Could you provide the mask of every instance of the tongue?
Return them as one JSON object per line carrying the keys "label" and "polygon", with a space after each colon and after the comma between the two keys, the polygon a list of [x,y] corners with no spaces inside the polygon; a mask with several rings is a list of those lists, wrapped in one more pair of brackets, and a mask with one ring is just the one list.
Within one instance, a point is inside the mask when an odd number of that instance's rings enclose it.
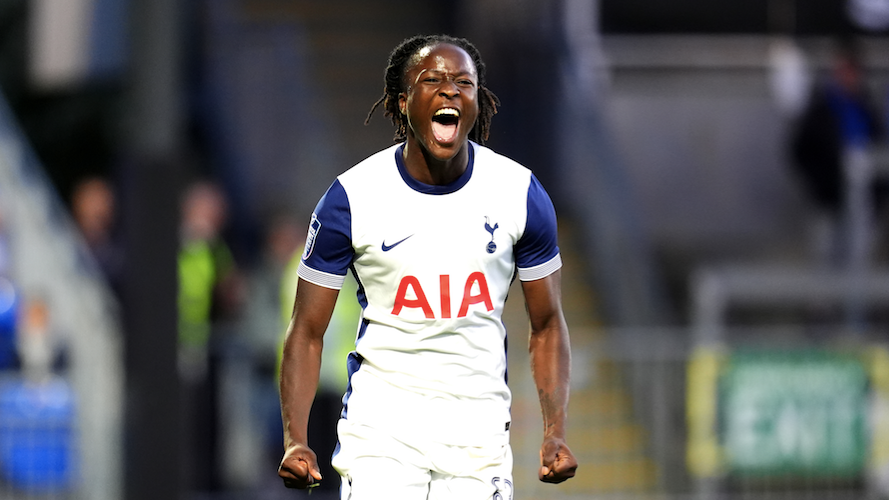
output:
{"label": "tongue", "polygon": [[456,124],[444,124],[436,122],[432,122],[432,130],[436,139],[440,142],[448,143],[453,141],[456,137],[458,128]]}

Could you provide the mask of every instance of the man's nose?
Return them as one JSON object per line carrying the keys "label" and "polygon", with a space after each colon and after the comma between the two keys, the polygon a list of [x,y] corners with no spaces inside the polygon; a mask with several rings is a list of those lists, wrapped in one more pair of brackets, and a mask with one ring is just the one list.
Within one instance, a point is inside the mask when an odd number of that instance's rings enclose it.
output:
{"label": "man's nose", "polygon": [[450,79],[445,79],[442,83],[439,91],[440,95],[451,98],[459,94],[460,90],[454,81]]}

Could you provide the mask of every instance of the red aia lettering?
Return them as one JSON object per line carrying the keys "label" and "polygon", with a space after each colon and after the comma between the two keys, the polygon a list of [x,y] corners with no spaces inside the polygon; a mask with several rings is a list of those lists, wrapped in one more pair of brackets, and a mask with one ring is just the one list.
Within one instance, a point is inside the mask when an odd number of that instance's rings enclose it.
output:
{"label": "red aia lettering", "polygon": [[[397,316],[403,307],[414,308],[422,308],[427,319],[434,319],[434,314],[427,300],[424,292],[417,278],[413,276],[405,276],[401,281],[398,289],[392,314]],[[406,294],[409,286],[413,289],[417,299],[407,299]]]}
{"label": "red aia lettering", "polygon": [[[472,304],[483,302],[489,312],[493,310],[493,306],[488,289],[487,283],[484,274],[480,272],[474,272],[468,277],[464,287],[464,291],[462,303],[457,317],[464,317],[467,315],[469,306]],[[479,288],[479,292],[476,296],[471,294],[473,283],[477,283]]]}
{"label": "red aia lettering", "polygon": [[440,275],[440,299],[442,318],[447,319],[451,317],[450,298],[450,292],[449,275]]}
{"label": "red aia lettering", "polygon": [[[404,276],[400,282],[391,315],[399,315],[403,308],[418,308],[422,309],[426,318],[435,319],[434,313],[430,306],[425,293],[417,278],[413,276]],[[484,303],[488,311],[494,310],[485,276],[482,272],[474,272],[467,279],[464,286],[463,296],[457,317],[465,317],[471,304]],[[440,275],[439,280],[441,315],[443,319],[451,318],[450,281],[450,275]],[[413,291],[414,299],[407,299],[408,288]],[[478,294],[472,294],[473,286],[478,284]]]}

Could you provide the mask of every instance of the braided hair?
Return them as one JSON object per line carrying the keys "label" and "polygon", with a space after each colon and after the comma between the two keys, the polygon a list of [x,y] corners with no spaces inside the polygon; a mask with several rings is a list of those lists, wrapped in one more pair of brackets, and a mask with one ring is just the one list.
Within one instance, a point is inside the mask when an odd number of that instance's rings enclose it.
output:
{"label": "braided hair", "polygon": [[491,120],[501,102],[496,95],[485,87],[485,65],[477,48],[468,40],[445,35],[426,35],[409,38],[401,42],[390,54],[384,80],[384,93],[374,104],[366,117],[365,124],[369,123],[374,112],[382,103],[385,116],[389,117],[397,129],[393,138],[396,143],[406,139],[408,122],[406,117],[401,114],[399,107],[399,95],[405,91],[404,78],[410,67],[410,62],[414,55],[424,48],[440,44],[449,44],[459,47],[468,53],[476,67],[478,80],[479,110],[478,118],[469,135],[469,139],[483,145],[488,138]]}

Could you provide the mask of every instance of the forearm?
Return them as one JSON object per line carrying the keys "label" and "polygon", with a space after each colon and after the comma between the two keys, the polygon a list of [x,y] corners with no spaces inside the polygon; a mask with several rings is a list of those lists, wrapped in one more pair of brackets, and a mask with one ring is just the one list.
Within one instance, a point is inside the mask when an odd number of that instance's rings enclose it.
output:
{"label": "forearm", "polygon": [[554,320],[552,325],[543,330],[532,333],[529,346],[531,361],[531,367],[539,398],[542,412],[544,429],[544,438],[552,437],[561,439],[565,437],[571,365],[570,341],[564,320],[560,317]]}
{"label": "forearm", "polygon": [[538,479],[550,483],[559,483],[573,477],[577,468],[577,462],[566,442],[566,428],[571,362],[570,339],[561,306],[560,279],[561,273],[558,271],[545,278],[523,283],[531,327],[531,333],[529,346],[532,372],[537,389],[542,411],[544,428],[543,443],[540,450],[541,466],[538,472]]}
{"label": "forearm", "polygon": [[321,359],[322,338],[313,339],[296,331],[288,334],[284,344],[279,385],[285,449],[294,444],[307,445],[307,428],[310,411],[318,384]]}
{"label": "forearm", "polygon": [[307,445],[307,430],[309,415],[318,384],[323,344],[323,336],[329,322],[337,298],[338,290],[321,287],[300,279],[298,282],[292,318],[283,346],[279,385],[285,448],[289,448],[295,444]]}

